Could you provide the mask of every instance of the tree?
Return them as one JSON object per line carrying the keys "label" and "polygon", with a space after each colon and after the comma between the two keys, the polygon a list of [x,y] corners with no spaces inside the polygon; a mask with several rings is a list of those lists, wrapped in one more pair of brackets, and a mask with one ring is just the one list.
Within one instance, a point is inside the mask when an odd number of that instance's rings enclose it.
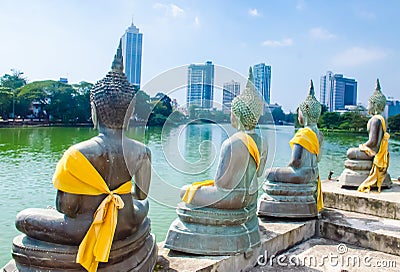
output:
{"label": "tree", "polygon": [[367,125],[368,119],[367,117],[361,115],[360,112],[356,111],[354,112],[347,112],[343,113],[340,117],[340,121],[341,123],[338,127],[342,129],[347,129],[356,131],[365,130]]}
{"label": "tree", "polygon": [[136,93],[135,98],[135,104],[134,115],[138,121],[147,121],[150,115],[151,111],[151,106],[149,102],[150,100],[150,96],[145,92],[141,90]]}
{"label": "tree", "polygon": [[12,103],[13,97],[13,93],[10,88],[2,87],[0,87],[0,118],[4,119],[8,119],[8,117],[7,115],[9,111],[9,109]]}
{"label": "tree", "polygon": [[[2,110],[4,112],[0,113],[4,116],[8,113],[12,112],[13,119],[16,112],[15,110],[16,98],[16,97],[18,90],[18,89],[22,87],[27,83],[26,78],[23,77],[23,72],[19,71],[20,70],[11,69],[12,73],[10,76],[10,74],[6,74],[2,77],[0,79],[0,86],[9,90],[7,91],[3,88],[2,95],[2,99],[3,101]],[[11,93],[11,97],[9,97],[10,92]]]}
{"label": "tree", "polygon": [[395,132],[399,132],[400,130],[400,114],[396,115],[395,115],[388,118],[388,126],[390,130],[391,131]]}
{"label": "tree", "polygon": [[336,112],[325,112],[321,117],[319,121],[319,126],[322,128],[334,129],[339,127],[341,123],[340,121],[341,119],[340,113]]}
{"label": "tree", "polygon": [[276,107],[272,112],[272,114],[275,124],[277,124],[281,121],[284,121],[286,118],[286,116],[281,107]]}
{"label": "tree", "polygon": [[77,94],[75,98],[76,102],[76,117],[78,122],[86,122],[90,119],[91,115],[90,100],[90,90],[92,89],[93,85],[92,83],[88,83],[88,82],[83,81],[78,84],[73,84],[72,86],[75,90]]}

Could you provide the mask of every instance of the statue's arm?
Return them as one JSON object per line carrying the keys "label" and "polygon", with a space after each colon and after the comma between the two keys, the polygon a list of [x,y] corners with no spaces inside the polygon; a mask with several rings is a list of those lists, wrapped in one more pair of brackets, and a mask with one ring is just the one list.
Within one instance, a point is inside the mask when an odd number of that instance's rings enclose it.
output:
{"label": "statue's arm", "polygon": [[377,118],[373,118],[371,121],[370,125],[369,138],[367,142],[364,145],[372,149],[373,149],[378,145],[378,141],[379,135],[381,128],[382,125],[380,120]]}
{"label": "statue's arm", "polygon": [[135,183],[134,188],[134,194],[135,198],[139,200],[143,200],[147,197],[149,190],[151,178],[151,152],[149,148],[145,146],[145,152],[144,152],[139,165],[138,169],[135,174],[134,179]]}
{"label": "statue's arm", "polygon": [[302,146],[298,144],[294,144],[292,152],[292,157],[291,161],[290,161],[288,166],[291,167],[296,168],[300,168],[301,166],[301,162],[303,150],[303,148]]}
{"label": "statue's arm", "polygon": [[81,197],[80,195],[67,193],[60,190],[57,191],[56,202],[56,208],[59,212],[64,214],[71,218],[75,218],[76,217],[78,212],[81,205]]}
{"label": "statue's arm", "polygon": [[322,148],[324,141],[324,136],[322,132],[319,132],[319,147],[320,151],[318,155],[317,156],[317,162],[319,163],[322,157]]}
{"label": "statue's arm", "polygon": [[257,171],[257,177],[259,177],[263,174],[265,167],[266,162],[268,153],[268,149],[267,145],[263,140],[262,148],[260,156],[260,163],[259,167]]}
{"label": "statue's arm", "polygon": [[221,153],[216,175],[215,178],[215,183],[217,187],[229,189],[235,188],[242,178],[245,173],[247,165],[248,165],[247,160],[249,159],[249,155],[247,149],[243,144],[233,143],[228,139],[223,145],[221,149]]}

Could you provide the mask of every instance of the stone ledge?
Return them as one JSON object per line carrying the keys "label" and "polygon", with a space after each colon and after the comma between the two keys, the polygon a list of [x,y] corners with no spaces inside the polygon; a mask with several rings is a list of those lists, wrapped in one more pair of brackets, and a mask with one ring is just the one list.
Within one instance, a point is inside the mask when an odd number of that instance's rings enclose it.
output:
{"label": "stone ledge", "polygon": [[322,213],[322,218],[320,221],[320,231],[321,237],[351,244],[391,254],[400,256],[400,220],[387,219],[369,215],[332,209],[325,209]]}
{"label": "stone ledge", "polygon": [[259,219],[259,227],[261,239],[261,245],[250,252],[245,253],[232,256],[202,256],[182,253],[163,248],[163,243],[159,243],[159,254],[157,266],[155,271],[171,272],[176,271],[182,272],[187,271],[199,271],[197,272],[214,271],[222,272],[227,271],[248,271],[256,265],[258,257],[266,250],[272,254],[278,254],[314,236],[316,229],[316,220],[300,221],[296,220],[280,220],[266,218],[268,219]]}
{"label": "stone ledge", "polygon": [[325,207],[330,208],[343,210],[376,216],[393,219],[400,219],[400,182],[393,182],[392,188],[383,190],[379,193],[373,190],[369,193],[364,193],[353,190],[341,188],[340,183],[333,181],[322,181],[322,189],[324,197],[324,201]]}

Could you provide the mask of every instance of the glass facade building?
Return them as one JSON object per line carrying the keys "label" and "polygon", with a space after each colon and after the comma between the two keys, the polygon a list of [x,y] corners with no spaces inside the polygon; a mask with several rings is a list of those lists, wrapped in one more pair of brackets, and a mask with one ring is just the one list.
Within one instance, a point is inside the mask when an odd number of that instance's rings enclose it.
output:
{"label": "glass facade building", "polygon": [[130,27],[126,31],[122,38],[122,47],[124,70],[126,75],[129,82],[136,86],[140,89],[141,73],[142,51],[142,33],[139,33],[139,29],[132,23]]}
{"label": "glass facade building", "polygon": [[240,94],[240,83],[233,80],[232,81],[224,83],[223,86],[223,96],[222,100],[223,108],[224,111],[230,111],[232,102],[233,99]]}
{"label": "glass facade building", "polygon": [[345,110],[345,106],[357,105],[357,81],[354,79],[346,78],[341,74],[333,74],[330,70],[325,75],[321,76],[320,83],[320,103],[325,105],[328,107],[328,111],[332,112],[340,110]]}
{"label": "glass facade building", "polygon": [[208,61],[204,64],[193,64],[189,65],[188,69],[187,88],[187,105],[188,109],[192,104],[198,106],[201,108],[210,109],[213,107],[214,87],[214,66],[211,61]]}
{"label": "glass facade building", "polygon": [[253,69],[254,81],[255,88],[261,93],[265,102],[269,105],[271,101],[270,102],[270,97],[271,75],[271,66],[267,65],[264,64],[266,63],[262,63],[254,65]]}

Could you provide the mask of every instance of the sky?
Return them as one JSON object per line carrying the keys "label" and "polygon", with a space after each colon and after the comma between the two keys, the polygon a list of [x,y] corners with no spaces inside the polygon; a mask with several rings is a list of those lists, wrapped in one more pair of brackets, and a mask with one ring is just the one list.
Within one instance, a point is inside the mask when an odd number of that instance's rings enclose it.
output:
{"label": "sky", "polygon": [[[210,0],[194,1],[173,0],[169,1],[103,0],[34,0],[1,0],[0,5],[0,31],[2,39],[0,45],[0,75],[11,73],[11,69],[21,70],[29,81],[49,79],[57,80],[61,77],[67,77],[70,84],[85,81],[94,83],[104,77],[109,70],[121,36],[133,21],[143,34],[142,87],[170,69],[194,63],[203,63],[210,60],[215,64],[247,77],[248,67],[263,62],[272,67],[271,90],[271,102],[281,104],[285,112],[294,111],[307,94],[310,78],[314,81],[316,95],[319,100],[320,77],[328,71],[356,79],[358,83],[358,102],[366,105],[375,85],[376,78],[380,79],[382,90],[385,95],[400,99],[399,81],[400,77],[400,0],[339,0],[335,1],[307,0],[214,1]],[[158,84],[159,90],[145,90],[150,93],[170,92]],[[179,102],[184,100],[184,92],[176,92],[177,97]]]}

